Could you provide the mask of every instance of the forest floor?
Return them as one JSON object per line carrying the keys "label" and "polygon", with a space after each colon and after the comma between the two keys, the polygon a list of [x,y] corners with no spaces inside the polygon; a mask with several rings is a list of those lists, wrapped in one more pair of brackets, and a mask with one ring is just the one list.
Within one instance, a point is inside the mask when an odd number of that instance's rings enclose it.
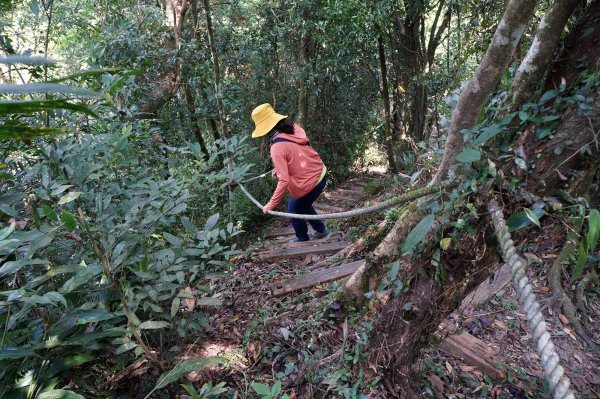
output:
{"label": "forest floor", "polygon": [[[293,238],[287,220],[277,219],[268,222],[268,227],[257,234],[260,238],[236,261],[237,265],[230,278],[215,280],[214,287],[222,304],[213,314],[206,339],[187,354],[189,358],[219,355],[229,359],[229,367],[200,372],[189,376],[199,384],[208,380],[227,382],[227,386],[237,398],[260,397],[251,384],[260,383],[272,387],[278,380],[290,398],[377,398],[394,397],[399,394],[385,378],[366,379],[378,373],[367,362],[368,337],[381,302],[373,299],[367,313],[345,308],[335,301],[335,293],[341,280],[314,285],[294,292],[284,293],[281,289],[300,276],[313,275],[324,259],[334,257],[340,249],[367,233],[367,229],[384,219],[383,213],[349,220],[333,221],[327,225],[335,232],[331,237],[317,242],[289,244],[287,240]],[[417,368],[422,378],[417,384],[423,397],[444,398],[538,398],[549,397],[527,323],[511,284],[502,282],[484,290],[485,298],[465,303],[443,323],[457,341],[476,355],[461,357],[444,343],[435,345],[422,354]],[[578,398],[600,398],[600,355],[590,352],[555,306],[549,305],[544,312],[555,343]],[[550,304],[551,291],[546,280],[547,271],[559,252],[567,230],[559,219],[546,220],[542,230],[529,227],[518,231],[515,241],[521,243],[519,250],[529,261],[528,273],[540,301]],[[389,192],[389,178],[379,173],[354,177],[322,196],[320,212],[334,211],[338,208],[349,209],[377,202],[377,192]],[[588,292],[588,331],[593,341],[600,342],[600,291],[596,288]],[[493,364],[491,368],[481,367],[481,359]]]}

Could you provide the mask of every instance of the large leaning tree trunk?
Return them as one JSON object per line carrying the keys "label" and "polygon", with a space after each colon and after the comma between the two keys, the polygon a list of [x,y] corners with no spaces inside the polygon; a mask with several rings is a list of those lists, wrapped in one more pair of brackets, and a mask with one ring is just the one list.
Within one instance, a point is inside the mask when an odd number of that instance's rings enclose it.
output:
{"label": "large leaning tree trunk", "polygon": [[[463,129],[469,129],[475,126],[479,113],[509,64],[522,34],[533,14],[536,0],[511,0],[498,26],[486,53],[482,61],[465,89],[460,96],[453,116],[444,154],[441,164],[430,185],[439,185],[445,180],[456,156],[464,147]],[[385,265],[390,259],[398,254],[397,250],[409,231],[425,216],[414,203],[405,214],[399,218],[388,235],[375,251],[375,256],[371,259],[353,275],[343,287],[341,297],[346,302],[359,303],[363,301],[364,295],[372,287],[376,285],[381,277],[385,272]]]}
{"label": "large leaning tree trunk", "polygon": [[534,0],[525,0],[519,1],[511,0],[508,4],[505,12],[497,28],[486,53],[481,63],[465,89],[460,96],[455,111],[453,115],[444,153],[438,170],[431,183],[435,184],[441,182],[447,178],[451,167],[455,162],[456,155],[464,148],[464,139],[462,131],[476,126],[478,116],[481,109],[497,84],[502,74],[507,68],[521,37],[527,26],[533,14],[536,3]]}
{"label": "large leaning tree trunk", "polygon": [[[446,269],[450,276],[443,285],[436,280],[433,272],[428,272],[428,276],[418,272],[419,269],[430,270],[432,248],[426,249],[423,255],[412,259],[404,257],[398,277],[409,289],[391,300],[384,306],[370,342],[369,359],[371,364],[382,368],[397,392],[405,392],[405,397],[411,397],[410,380],[412,366],[416,361],[421,349],[429,344],[432,334],[440,323],[457,307],[466,295],[500,265],[485,206],[489,199],[486,192],[471,196],[470,201],[480,208],[482,212],[475,227],[476,235],[464,234],[457,245],[443,253],[439,263],[447,265]],[[562,113],[560,124],[553,133],[555,139],[537,138],[535,125],[528,126],[513,146],[523,145],[530,159],[536,159],[537,168],[529,170],[527,178],[528,189],[536,194],[544,194],[562,189],[581,194],[598,184],[598,169],[597,160],[600,155],[600,148],[592,143],[597,142],[600,128],[600,110],[597,86],[591,86],[581,95],[595,99],[593,109],[583,114],[576,104],[571,106]],[[594,24],[600,17],[600,0],[595,0],[574,33],[570,36],[566,47],[570,60],[560,59],[545,87],[561,81],[569,85],[576,80],[577,68],[583,68],[598,72],[599,46],[593,46],[594,40],[584,33],[597,28]],[[496,37],[491,44],[501,42]],[[597,199],[597,192],[592,195]]]}
{"label": "large leaning tree trunk", "polygon": [[517,108],[525,102],[542,79],[553,59],[554,54],[556,51],[560,42],[560,37],[569,18],[572,14],[578,4],[578,1],[572,0],[555,0],[540,22],[537,32],[530,48],[515,74],[510,88],[509,95],[513,102],[515,108]]}

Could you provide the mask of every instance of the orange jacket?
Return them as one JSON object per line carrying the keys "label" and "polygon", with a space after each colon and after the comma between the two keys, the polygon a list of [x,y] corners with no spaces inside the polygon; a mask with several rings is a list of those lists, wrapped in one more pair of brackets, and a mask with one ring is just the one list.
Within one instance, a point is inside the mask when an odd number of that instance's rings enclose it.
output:
{"label": "orange jacket", "polygon": [[275,169],[275,174],[278,179],[278,184],[270,200],[264,208],[265,211],[273,209],[280,202],[284,195],[287,188],[292,198],[297,199],[301,198],[306,195],[317,185],[323,169],[323,163],[319,155],[308,143],[308,138],[303,128],[296,124],[294,124],[294,135],[279,133],[275,138],[283,138],[293,142],[279,142],[271,145],[270,153]]}

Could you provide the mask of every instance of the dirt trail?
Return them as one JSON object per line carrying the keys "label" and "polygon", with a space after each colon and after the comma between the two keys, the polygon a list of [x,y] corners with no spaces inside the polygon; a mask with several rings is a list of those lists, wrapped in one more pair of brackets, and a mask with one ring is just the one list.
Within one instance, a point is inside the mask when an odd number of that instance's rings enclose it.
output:
{"label": "dirt trail", "polygon": [[[355,241],[343,231],[332,228],[333,234],[329,238],[299,243],[288,243],[295,235],[287,219],[275,219],[273,228],[264,235],[264,241],[254,249],[250,255],[240,260],[228,279],[219,278],[211,288],[218,293],[222,305],[213,310],[206,340],[189,354],[193,357],[220,355],[231,359],[231,368],[200,373],[194,378],[199,382],[205,380],[224,381],[242,397],[257,397],[250,383],[259,382],[272,386],[275,381],[280,381],[291,398],[338,397],[344,380],[355,381],[361,377],[355,362],[364,348],[374,315],[368,314],[353,323],[348,320],[353,314],[343,311],[335,299],[336,281],[350,275],[363,262],[360,257],[344,264],[336,254]],[[423,397],[481,398],[544,397],[541,373],[526,325],[507,277],[501,269],[492,283],[482,285],[440,328],[441,345],[423,356],[421,368],[430,386]],[[566,361],[568,373],[581,397],[597,397],[592,393],[600,386],[599,359],[586,351],[568,327],[556,322],[559,314],[546,314],[562,354],[573,353]],[[346,210],[361,206],[370,199],[363,188],[369,181],[385,180],[385,176],[373,175],[347,181],[341,187],[326,191],[315,205],[319,212]],[[372,388],[369,397],[394,397],[393,389],[384,382]],[[539,283],[541,297],[548,291],[544,273],[539,268],[530,270],[533,279]],[[551,250],[540,247],[544,259],[554,256]],[[599,310],[595,303],[590,315],[598,320]],[[327,257],[334,266],[319,267]],[[547,234],[560,234],[552,229],[546,229]],[[353,221],[345,221],[343,226],[353,225]],[[376,223],[373,216],[368,224]]]}

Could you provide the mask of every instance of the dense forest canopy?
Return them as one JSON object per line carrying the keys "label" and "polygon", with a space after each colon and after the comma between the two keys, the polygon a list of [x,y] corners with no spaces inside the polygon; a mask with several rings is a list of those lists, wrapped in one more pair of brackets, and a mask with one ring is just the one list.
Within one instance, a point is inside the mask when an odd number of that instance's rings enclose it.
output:
{"label": "dense forest canopy", "polygon": [[[567,384],[582,397],[600,392],[597,368],[600,340],[598,275],[600,223],[599,160],[600,0],[420,0],[414,1],[282,0],[72,0],[0,0],[0,398],[163,397],[226,398],[528,397],[572,397]],[[327,168],[329,187],[337,187],[359,176],[370,180],[361,190],[344,189],[370,206],[397,196],[392,209],[329,224],[349,243],[332,257],[308,257],[293,264],[293,275],[361,260],[346,280],[279,299],[267,288],[290,274],[288,261],[265,263],[261,250],[272,244],[265,231],[274,223],[237,186],[246,179],[252,194],[264,205],[275,188],[268,139],[251,139],[253,108],[265,102],[303,127]],[[440,325],[454,324],[453,333],[482,318],[457,312],[462,300],[505,264],[512,268],[516,283],[527,273],[537,293],[549,294],[543,315],[563,324],[576,342],[580,370],[563,357],[570,349],[556,345],[567,374],[560,379],[548,371],[547,358],[528,372],[516,364],[490,365],[498,374],[461,366],[462,373],[476,371],[475,389],[454,376],[450,362],[437,358]],[[513,329],[538,341],[530,299],[516,287],[528,318]],[[499,297],[500,288],[486,297],[485,310]],[[526,262],[536,270],[517,271]]]}

